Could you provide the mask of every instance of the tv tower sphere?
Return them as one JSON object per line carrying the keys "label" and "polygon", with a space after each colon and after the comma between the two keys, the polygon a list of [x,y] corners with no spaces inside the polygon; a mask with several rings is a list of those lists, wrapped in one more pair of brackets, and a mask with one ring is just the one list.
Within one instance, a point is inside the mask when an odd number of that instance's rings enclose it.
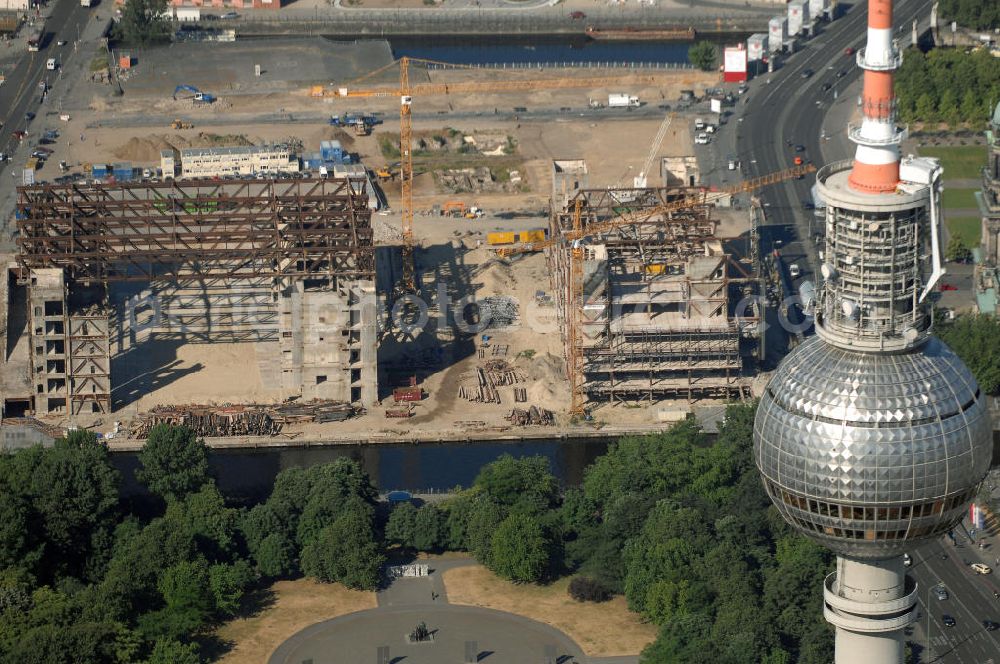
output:
{"label": "tv tower sphere", "polygon": [[759,406],[755,424],[755,455],[768,492],[784,519],[808,536],[840,555],[866,559],[887,559],[913,549],[917,542],[940,536],[960,522],[991,462],[991,429],[984,399],[972,374],[943,342],[930,337],[916,350],[900,353],[868,353],[842,349],[814,336],[787,356],[773,376]]}

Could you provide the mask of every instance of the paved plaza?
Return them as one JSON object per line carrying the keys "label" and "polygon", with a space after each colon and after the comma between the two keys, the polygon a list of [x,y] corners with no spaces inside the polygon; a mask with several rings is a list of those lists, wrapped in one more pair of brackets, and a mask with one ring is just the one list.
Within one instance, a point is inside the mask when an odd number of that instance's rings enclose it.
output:
{"label": "paved plaza", "polygon": [[[448,603],[440,576],[446,568],[473,563],[471,560],[430,561],[432,573],[425,577],[395,579],[389,586],[378,594],[378,608],[351,614],[312,625],[298,633],[279,647],[270,658],[269,664],[379,664],[378,651],[380,647],[388,647],[391,664],[465,664],[467,642],[474,642],[476,661],[494,664],[591,664],[578,645],[563,633],[547,625],[509,613],[484,608],[452,605]],[[434,636],[432,642],[408,643],[407,635],[422,621]],[[632,662],[637,658],[613,658],[605,661]]]}

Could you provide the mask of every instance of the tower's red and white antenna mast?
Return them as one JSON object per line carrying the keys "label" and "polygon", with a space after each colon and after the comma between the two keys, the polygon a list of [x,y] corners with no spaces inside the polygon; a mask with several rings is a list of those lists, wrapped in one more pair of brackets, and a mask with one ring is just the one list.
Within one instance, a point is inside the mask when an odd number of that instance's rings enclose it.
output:
{"label": "tower's red and white antenna mast", "polygon": [[856,190],[871,193],[880,193],[894,191],[899,181],[900,144],[906,133],[896,125],[896,106],[893,88],[894,71],[901,65],[901,55],[892,38],[893,0],[868,0],[868,15],[867,45],[857,53],[857,63],[864,71],[862,102],[863,121],[860,127],[852,127],[849,133],[850,139],[857,144],[854,166],[848,184]]}

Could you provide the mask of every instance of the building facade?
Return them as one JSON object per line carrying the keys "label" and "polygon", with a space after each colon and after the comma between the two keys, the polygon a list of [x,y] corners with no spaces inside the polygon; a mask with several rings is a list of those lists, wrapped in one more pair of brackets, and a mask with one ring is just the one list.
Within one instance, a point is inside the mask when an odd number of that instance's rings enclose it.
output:
{"label": "building facade", "polygon": [[[258,173],[273,174],[281,172],[299,172],[299,164],[297,156],[286,146],[245,146],[229,147],[185,148],[180,151],[181,176],[186,178],[209,177],[221,177],[229,175],[253,175]],[[161,167],[164,167],[164,175],[168,172],[163,163],[161,154]]]}

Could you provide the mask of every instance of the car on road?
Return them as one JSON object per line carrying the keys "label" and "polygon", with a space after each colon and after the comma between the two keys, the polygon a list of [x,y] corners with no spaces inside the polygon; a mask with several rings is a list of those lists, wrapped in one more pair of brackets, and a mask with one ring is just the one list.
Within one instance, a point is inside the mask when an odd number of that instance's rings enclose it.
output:
{"label": "car on road", "polygon": [[830,83],[825,83],[821,86],[821,90],[824,92],[828,91],[832,88],[832,84]]}
{"label": "car on road", "polygon": [[846,70],[841,70],[837,73],[836,77],[839,78],[846,76],[847,72]]}
{"label": "car on road", "polygon": [[957,287],[951,284],[945,283],[941,283],[938,287],[940,291],[958,291]]}
{"label": "car on road", "polygon": [[581,11],[574,11],[569,14],[571,19],[577,20],[586,19],[586,14]]}
{"label": "car on road", "polygon": [[803,201],[802,204],[802,209],[806,211],[811,211],[815,210],[815,205],[813,202],[809,201]]}
{"label": "car on road", "polygon": [[799,265],[795,263],[789,265],[789,273],[792,278],[798,278],[801,274],[801,269]]}
{"label": "car on road", "polygon": [[794,151],[798,153],[804,152],[805,151],[805,147],[804,146],[800,144],[796,144],[794,147]]}
{"label": "car on road", "polygon": [[29,111],[25,113],[25,121],[31,121],[35,116],[34,112]]}
{"label": "car on road", "polygon": [[849,57],[853,55],[855,51],[852,47],[848,47],[844,49],[844,55]]}
{"label": "car on road", "polygon": [[7,157],[6,153],[0,152],[0,163],[1,163],[6,161],[8,157]]}
{"label": "car on road", "polygon": [[232,11],[224,13],[220,17],[220,19],[227,20],[231,19],[235,19],[239,17],[239,13]]}
{"label": "car on road", "polygon": [[794,165],[803,165],[804,162],[801,156],[795,156],[793,160]]}
{"label": "car on road", "polygon": [[806,79],[812,76],[814,72],[810,69],[806,69],[804,70],[803,70],[801,74],[800,73],[801,78]]}
{"label": "car on road", "polygon": [[946,600],[950,597],[945,587],[940,585],[934,587],[935,597],[940,601]]}
{"label": "car on road", "polygon": [[62,39],[61,39],[57,41],[57,46],[65,46],[67,43],[67,41]]}
{"label": "car on road", "polygon": [[982,623],[984,628],[988,631],[995,631],[1000,628],[1000,624],[991,620],[983,620]]}
{"label": "car on road", "polygon": [[948,627],[953,627],[957,624],[954,618],[948,614],[942,614],[942,620],[943,624]]}
{"label": "car on road", "polygon": [[912,558],[909,554],[905,553],[904,552],[903,559],[903,563],[905,567],[910,567],[912,564]]}
{"label": "car on road", "polygon": [[974,563],[970,565],[971,569],[979,574],[983,575],[987,575],[991,573],[992,569],[988,566],[982,563]]}
{"label": "car on road", "polygon": [[20,130],[12,132],[12,138],[19,141],[25,140],[23,139],[27,137],[27,132]]}

